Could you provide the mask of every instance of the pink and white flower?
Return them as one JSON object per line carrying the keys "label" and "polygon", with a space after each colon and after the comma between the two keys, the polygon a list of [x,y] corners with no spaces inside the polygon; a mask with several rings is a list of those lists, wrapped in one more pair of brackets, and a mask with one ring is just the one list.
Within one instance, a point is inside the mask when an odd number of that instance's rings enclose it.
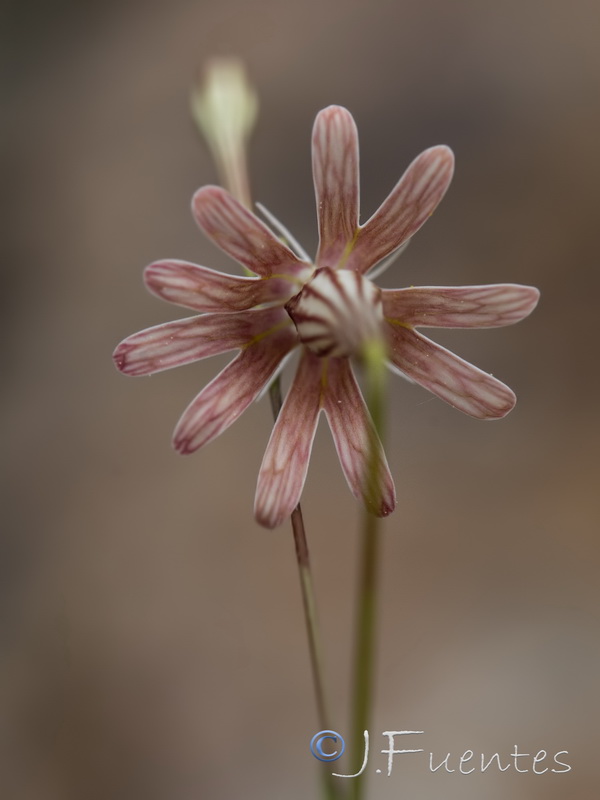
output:
{"label": "pink and white flower", "polygon": [[[292,349],[301,347],[299,367],[272,432],[259,473],[255,507],[256,520],[268,527],[276,527],[289,515],[300,499],[319,415],[325,412],[348,485],[356,497],[372,505],[367,478],[368,464],[380,476],[377,506],[370,510],[385,517],[395,506],[394,483],[350,363],[374,337],[385,341],[391,366],[461,411],[479,419],[503,418],[515,404],[515,395],[506,385],[418,333],[418,327],[479,328],[509,325],[526,317],[536,305],[540,293],[534,287],[506,284],[484,286],[381,289],[371,281],[368,273],[398,251],[432,214],[449,186],[453,170],[453,154],[445,145],[428,149],[413,161],[379,209],[363,225],[359,224],[358,136],[354,121],[347,109],[331,106],[318,113],[313,130],[312,155],[320,243],[314,263],[297,247],[290,249],[262,222],[221,187],[205,186],[194,195],[192,207],[197,224],[216,245],[253,273],[254,277],[232,276],[179,260],[158,261],[145,269],[145,282],[150,291],[163,299],[200,313],[128,336],[114,351],[116,366],[127,375],[147,375],[227,351],[240,350],[230,364],[205,387],[184,412],[174,431],[173,444],[180,453],[189,454],[211,441],[234,422],[271,381]],[[377,464],[369,463],[374,440],[377,444]]]}

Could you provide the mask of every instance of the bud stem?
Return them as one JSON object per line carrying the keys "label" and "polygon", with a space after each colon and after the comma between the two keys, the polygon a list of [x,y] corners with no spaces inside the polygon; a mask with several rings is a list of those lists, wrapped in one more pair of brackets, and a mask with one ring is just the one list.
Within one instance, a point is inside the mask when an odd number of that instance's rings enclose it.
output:
{"label": "bud stem", "polygon": [[[359,571],[359,593],[355,640],[354,679],[351,730],[352,735],[351,762],[353,768],[359,769],[364,749],[364,731],[368,730],[372,712],[374,689],[376,622],[378,587],[378,571],[380,531],[380,519],[365,508],[363,522]],[[385,344],[379,339],[373,339],[366,344],[363,351],[363,360],[367,381],[367,402],[375,426],[371,438],[366,480],[368,488],[369,507],[379,509],[381,502],[381,484],[379,470],[377,433],[382,438],[386,376]],[[353,800],[361,800],[364,793],[364,774],[360,773],[352,782],[351,793]]]}

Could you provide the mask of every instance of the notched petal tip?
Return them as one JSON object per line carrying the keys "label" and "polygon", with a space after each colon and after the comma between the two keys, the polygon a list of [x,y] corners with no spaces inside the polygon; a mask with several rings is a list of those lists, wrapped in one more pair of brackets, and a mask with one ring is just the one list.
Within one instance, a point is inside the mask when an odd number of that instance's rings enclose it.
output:
{"label": "notched petal tip", "polygon": [[[205,185],[194,192],[191,202],[192,216],[199,227],[216,245],[220,246],[218,239],[229,226],[227,216],[233,208],[234,214],[237,207],[237,201],[224,188],[217,185]],[[234,225],[239,226],[241,222],[237,221]]]}
{"label": "notched petal tip", "polygon": [[441,162],[445,162],[449,168],[454,168],[455,158],[453,151],[448,145],[436,145],[425,150],[422,155],[428,154],[435,155],[439,158]]}
{"label": "notched petal tip", "polygon": [[524,318],[534,311],[540,301],[541,293],[537,287],[521,285],[519,286],[523,299],[523,318]]}
{"label": "notched petal tip", "polygon": [[516,404],[517,398],[513,391],[505,384],[488,373],[483,373],[489,376],[490,382],[494,382],[493,390],[488,392],[482,390],[472,398],[468,408],[464,408],[457,404],[451,403],[449,404],[472,417],[483,421],[501,419],[505,417],[512,411]]}
{"label": "notched petal tip", "polygon": [[426,149],[419,154],[415,160],[426,159],[437,162],[437,167],[447,170],[452,174],[455,166],[455,157],[452,149],[447,145],[442,144],[433,146]]}
{"label": "notched petal tip", "polygon": [[163,275],[165,271],[170,269],[172,264],[177,262],[175,259],[163,259],[152,262],[145,267],[143,271],[143,279],[145,287],[154,292],[158,277]]}
{"label": "notched petal tip", "polygon": [[[225,233],[230,236],[233,231],[244,228],[246,224],[247,209],[243,207],[231,193],[221,186],[209,184],[201,187],[193,193],[191,204],[192,214],[197,224],[205,234],[214,240],[215,236],[219,237]],[[217,240],[216,244],[220,246]]]}
{"label": "notched petal tip", "polygon": [[179,435],[177,429],[176,429],[172,437],[171,442],[173,449],[180,455],[189,455],[195,452],[203,445],[200,444],[193,446],[190,438]]}
{"label": "notched petal tip", "polygon": [[391,492],[388,492],[388,495],[383,497],[381,505],[378,511],[377,515],[383,518],[387,517],[395,510],[396,504],[396,497],[395,488],[393,484],[390,486]]}
{"label": "notched petal tip", "polygon": [[[536,287],[517,284],[499,285],[499,307],[504,313],[499,315],[499,321],[503,324],[510,324],[520,322],[531,314],[537,306],[540,298],[540,292]],[[494,287],[490,287],[491,292]]]}
{"label": "notched petal tip", "polygon": [[[507,416],[515,407],[517,400],[516,396],[512,389],[494,376],[469,364],[474,374],[478,371],[483,378],[476,387],[473,387],[471,398],[460,398],[460,402],[452,402],[452,400],[446,400],[450,405],[476,419],[485,420],[501,419]],[[462,406],[466,400],[467,407]]]}
{"label": "notched petal tip", "polygon": [[211,203],[216,199],[226,198],[230,197],[229,193],[221,186],[209,184],[201,187],[192,196],[191,206],[193,211],[207,203]]}
{"label": "notched petal tip", "polygon": [[349,110],[343,106],[335,104],[331,104],[318,112],[316,116],[314,126],[316,126],[318,122],[321,123],[330,120],[335,117],[339,116],[350,120],[354,123],[353,117]]}
{"label": "notched petal tip", "polygon": [[139,371],[139,366],[135,354],[136,349],[135,345],[131,340],[140,334],[135,334],[132,336],[128,337],[117,345],[112,355],[112,358],[116,368],[123,374],[132,377],[138,377],[142,375],[148,375],[149,372]]}
{"label": "notched petal tip", "polygon": [[263,527],[271,530],[280,526],[289,516],[288,514],[275,517],[268,513],[267,509],[263,508],[262,505],[255,504],[254,515],[256,522]]}
{"label": "notched petal tip", "polygon": [[517,400],[515,393],[506,385],[498,381],[503,388],[501,402],[497,396],[495,405],[490,404],[487,409],[479,411],[481,413],[470,413],[471,416],[478,418],[484,421],[489,420],[501,419],[507,416],[515,407]]}
{"label": "notched petal tip", "polygon": [[436,196],[435,204],[431,211],[431,215],[447,190],[453,178],[455,166],[455,159],[454,154],[450,147],[446,145],[438,145],[427,149],[418,156],[413,163],[421,162],[425,162],[426,168],[422,178],[430,184],[429,190]]}
{"label": "notched petal tip", "polygon": [[117,369],[122,373],[127,374],[127,356],[129,348],[124,340],[116,347],[112,355],[113,361]]}
{"label": "notched petal tip", "polygon": [[368,511],[375,516],[379,518],[385,518],[391,514],[395,509],[396,505],[396,498],[395,487],[392,481],[388,480],[382,487],[383,493],[379,503],[376,507],[371,502],[364,501]]}
{"label": "notched petal tip", "polygon": [[165,282],[173,268],[173,264],[178,263],[173,259],[166,259],[153,262],[145,267],[143,273],[143,281],[146,288],[151,294],[160,299],[166,299],[164,291]]}
{"label": "notched petal tip", "polygon": [[418,162],[425,161],[430,167],[431,171],[435,176],[434,181],[438,187],[442,184],[448,185],[452,178],[455,166],[455,158],[452,149],[446,145],[435,145],[425,150],[414,159],[413,164]]}
{"label": "notched petal tip", "polygon": [[[381,468],[381,472],[379,484],[380,488],[380,495],[377,508],[370,510],[377,516],[381,518],[387,517],[395,510],[396,504],[396,494],[394,482],[388,467],[387,462],[383,463]],[[382,449],[382,455],[385,460],[385,456]]]}
{"label": "notched petal tip", "polygon": [[223,226],[227,226],[226,215],[237,208],[237,202],[227,190],[217,185],[205,185],[194,192],[191,202],[192,215],[196,223],[207,236],[214,240],[214,236],[220,233]]}

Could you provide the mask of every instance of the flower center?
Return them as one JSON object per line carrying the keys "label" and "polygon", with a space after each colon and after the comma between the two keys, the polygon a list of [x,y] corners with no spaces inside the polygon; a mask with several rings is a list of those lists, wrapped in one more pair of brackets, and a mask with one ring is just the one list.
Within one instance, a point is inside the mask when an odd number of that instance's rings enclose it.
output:
{"label": "flower center", "polygon": [[328,267],[318,268],[300,292],[284,306],[296,327],[300,339],[311,351],[320,356],[346,357],[362,355],[367,344],[382,337],[383,312],[381,290],[369,280],[353,270],[334,270]]}

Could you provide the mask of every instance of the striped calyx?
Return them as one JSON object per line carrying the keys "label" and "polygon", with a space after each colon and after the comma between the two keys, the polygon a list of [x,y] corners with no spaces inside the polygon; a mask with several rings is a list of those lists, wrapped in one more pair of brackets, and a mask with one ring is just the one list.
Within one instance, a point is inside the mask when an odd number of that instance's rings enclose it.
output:
{"label": "striped calyx", "polygon": [[284,306],[296,327],[300,339],[315,355],[339,357],[361,356],[367,343],[382,338],[383,312],[381,290],[368,279],[353,270],[334,270],[328,267],[318,268],[302,290]]}

